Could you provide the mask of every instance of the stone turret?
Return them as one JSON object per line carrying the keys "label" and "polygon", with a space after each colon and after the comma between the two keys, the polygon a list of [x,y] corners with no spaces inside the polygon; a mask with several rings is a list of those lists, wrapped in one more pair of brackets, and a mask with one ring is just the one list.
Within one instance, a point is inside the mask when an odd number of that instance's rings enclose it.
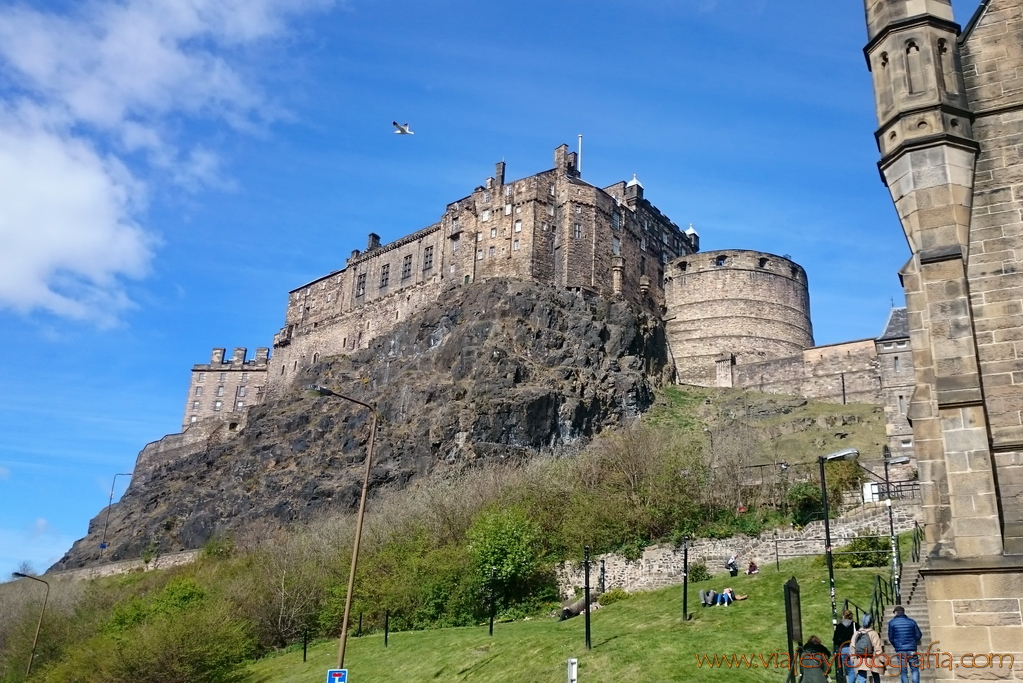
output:
{"label": "stone turret", "polygon": [[[953,21],[950,0],[866,0],[869,40],[865,51],[873,79],[879,127],[876,136],[881,156],[879,167],[889,189],[913,256],[901,271],[906,296],[917,383],[908,414],[913,426],[920,469],[927,539],[935,556],[947,557],[1000,554],[1002,541],[997,512],[991,503],[994,486],[987,433],[982,426],[987,423],[967,279],[975,167],[979,146],[972,136],[972,115],[967,101],[957,40],[960,27]],[[958,468],[958,460],[971,462],[970,468]]]}

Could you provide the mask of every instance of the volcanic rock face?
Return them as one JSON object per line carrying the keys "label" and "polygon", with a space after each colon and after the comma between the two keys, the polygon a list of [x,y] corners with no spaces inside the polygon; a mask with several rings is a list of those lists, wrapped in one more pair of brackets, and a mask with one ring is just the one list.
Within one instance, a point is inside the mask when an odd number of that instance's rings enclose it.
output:
{"label": "volcanic rock face", "polygon": [[146,447],[140,455],[130,488],[110,512],[105,553],[100,550],[105,512],[93,519],[88,533],[52,569],[69,569],[100,561],[136,558],[151,545],[165,552],[201,547],[210,537],[250,527],[281,526],[356,508],[371,419],[366,409],[337,398],[304,398],[301,388],[313,382],[377,406],[380,416],[371,482],[374,489],[399,487],[424,474],[456,472],[483,458],[525,458],[540,452],[578,448],[603,428],[644,411],[654,400],[653,388],[670,372],[662,322],[628,303],[593,299],[533,283],[494,280],[447,289],[430,308],[407,320],[363,350],[321,361],[298,376],[289,396],[251,408],[244,424],[201,423]]}

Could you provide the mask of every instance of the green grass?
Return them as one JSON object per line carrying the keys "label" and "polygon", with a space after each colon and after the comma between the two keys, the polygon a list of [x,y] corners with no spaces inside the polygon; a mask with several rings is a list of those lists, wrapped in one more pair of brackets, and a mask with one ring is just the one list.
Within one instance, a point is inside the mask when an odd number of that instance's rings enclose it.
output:
{"label": "green grass", "polygon": [[[560,623],[551,618],[496,624],[493,638],[488,636],[486,624],[478,627],[392,633],[386,649],[381,633],[350,639],[345,664],[354,683],[378,681],[468,681],[490,682],[525,681],[564,681],[566,660],[577,657],[580,681],[702,681],[716,682],[785,680],[778,669],[747,669],[741,670],[697,668],[696,654],[771,653],[786,647],[782,585],[791,576],[796,576],[801,588],[804,638],[817,633],[830,648],[831,620],[826,569],[813,566],[810,557],[784,561],[779,572],[767,565],[758,576],[730,578],[722,575],[690,586],[689,609],[694,618],[686,624],[681,618],[681,586],[642,593],[595,611],[592,616],[592,651],[584,649],[584,622],[582,616]],[[308,661],[303,664],[301,650],[260,660],[248,668],[254,683],[294,683],[323,680],[326,670],[336,663],[337,641],[329,640],[310,645]],[[868,604],[874,575],[884,569],[845,569],[836,572],[839,600],[847,596],[861,604]],[[727,584],[751,598],[728,607],[701,608],[697,592],[702,588],[723,589]]]}

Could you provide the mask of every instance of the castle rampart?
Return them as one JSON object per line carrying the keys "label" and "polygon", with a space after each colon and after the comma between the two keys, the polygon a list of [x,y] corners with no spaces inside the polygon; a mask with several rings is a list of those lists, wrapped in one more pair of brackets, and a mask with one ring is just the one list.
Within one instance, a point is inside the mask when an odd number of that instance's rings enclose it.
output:
{"label": "castle rampart", "polygon": [[183,422],[183,429],[206,418],[220,418],[237,421],[239,415],[248,406],[261,402],[266,383],[269,354],[269,348],[258,348],[255,359],[246,360],[247,348],[235,348],[231,359],[225,359],[225,348],[213,348],[210,364],[198,364],[193,366]]}

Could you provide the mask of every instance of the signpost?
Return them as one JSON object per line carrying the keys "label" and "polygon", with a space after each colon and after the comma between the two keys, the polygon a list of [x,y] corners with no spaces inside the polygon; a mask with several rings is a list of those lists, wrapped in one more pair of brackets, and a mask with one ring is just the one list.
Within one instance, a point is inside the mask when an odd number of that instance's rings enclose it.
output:
{"label": "signpost", "polygon": [[797,673],[796,656],[803,641],[801,626],[801,615],[800,592],[799,586],[795,576],[784,584],[784,592],[789,660],[790,664],[786,683],[793,683],[798,680]]}
{"label": "signpost", "polygon": [[348,677],[347,679],[348,669],[330,669],[327,673],[326,683],[348,683]]}

